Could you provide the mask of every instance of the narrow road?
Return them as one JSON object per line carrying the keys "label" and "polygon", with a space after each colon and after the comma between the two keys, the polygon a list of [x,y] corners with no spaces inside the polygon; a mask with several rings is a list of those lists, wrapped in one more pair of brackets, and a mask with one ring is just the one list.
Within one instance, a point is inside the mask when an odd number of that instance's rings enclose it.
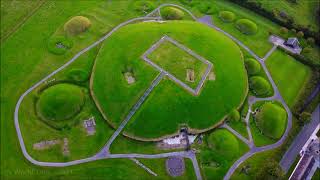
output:
{"label": "narrow road", "polygon": [[296,158],[303,146],[315,129],[319,123],[320,111],[320,105],[318,105],[312,114],[312,119],[310,123],[306,124],[295,138],[294,140],[291,144],[289,148],[284,155],[281,160],[280,163],[281,168],[286,172],[290,169],[291,166],[294,162]]}

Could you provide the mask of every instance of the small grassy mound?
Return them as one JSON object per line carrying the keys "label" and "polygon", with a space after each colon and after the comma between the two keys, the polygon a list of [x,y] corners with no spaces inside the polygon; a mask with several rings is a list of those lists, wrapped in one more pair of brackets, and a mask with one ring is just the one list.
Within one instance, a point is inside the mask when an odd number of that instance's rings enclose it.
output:
{"label": "small grassy mound", "polygon": [[271,86],[268,81],[264,78],[260,76],[254,76],[249,79],[249,84],[250,88],[255,95],[259,96],[263,96],[268,95],[271,91]]}
{"label": "small grassy mound", "polygon": [[245,60],[245,66],[249,75],[255,75],[259,73],[261,69],[261,66],[258,61],[255,60],[251,58],[249,58]]}
{"label": "small grassy mound", "polygon": [[229,115],[228,119],[231,120],[235,121],[239,121],[240,119],[240,114],[238,110],[237,109],[233,109]]}
{"label": "small grassy mound", "polygon": [[233,12],[227,11],[222,11],[219,13],[219,17],[222,21],[226,22],[230,22],[234,21],[235,17],[235,14]]}
{"label": "small grassy mound", "polygon": [[37,110],[38,114],[42,119],[54,121],[63,120],[69,119],[76,115],[81,109],[84,104],[85,98],[81,88],[77,86],[69,84],[57,84],[46,89],[42,92],[39,99],[37,103]]}
{"label": "small grassy mound", "polygon": [[134,10],[136,10],[136,11],[145,13],[145,14],[152,11],[155,7],[155,6],[152,2],[148,1],[136,1],[133,6],[134,6]]}
{"label": "small grassy mound", "polygon": [[162,18],[163,18],[167,20],[179,20],[183,19],[185,15],[183,11],[177,8],[173,7],[165,7],[161,9],[161,14]]}
{"label": "small grassy mound", "polygon": [[258,29],[257,25],[255,23],[248,19],[239,19],[236,23],[236,28],[241,32],[244,34],[251,35],[256,33]]}
{"label": "small grassy mound", "polygon": [[265,103],[260,109],[260,110],[256,115],[256,123],[258,127],[262,132],[265,135],[274,139],[278,139],[281,138],[281,137],[284,132],[286,128],[287,118],[286,111],[280,106],[276,104],[272,103],[268,102],[270,103]]}
{"label": "small grassy mound", "polygon": [[212,14],[216,12],[217,10],[218,9],[214,6],[213,5],[212,3],[208,2],[203,2],[199,3],[196,7],[201,13],[206,14]]}
{"label": "small grassy mound", "polygon": [[90,28],[91,24],[90,20],[87,18],[83,16],[75,16],[65,23],[64,27],[64,31],[70,35],[77,35],[88,30]]}
{"label": "small grassy mound", "polygon": [[67,37],[61,36],[57,36],[50,38],[48,42],[48,48],[49,52],[53,53],[54,54],[59,55],[64,54],[67,50],[72,48],[73,44],[71,40],[66,38]]}
{"label": "small grassy mound", "polygon": [[89,73],[87,71],[80,69],[72,69],[67,73],[67,77],[72,80],[78,82],[83,82],[87,80],[88,80],[89,76]]}
{"label": "small grassy mound", "polygon": [[225,129],[218,129],[209,135],[208,139],[208,143],[209,147],[213,150],[215,154],[219,154],[229,159],[231,159],[239,154],[239,145],[238,141],[235,136]]}

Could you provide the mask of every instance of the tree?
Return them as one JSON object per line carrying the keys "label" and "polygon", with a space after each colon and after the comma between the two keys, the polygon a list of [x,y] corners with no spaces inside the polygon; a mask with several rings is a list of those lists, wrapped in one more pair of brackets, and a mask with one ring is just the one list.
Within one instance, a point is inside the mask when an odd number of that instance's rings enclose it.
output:
{"label": "tree", "polygon": [[295,34],[296,33],[296,29],[292,28],[294,29],[291,29],[291,32]]}
{"label": "tree", "polygon": [[281,27],[280,29],[280,33],[284,35],[286,35],[288,33],[288,29],[285,27]]}
{"label": "tree", "polygon": [[278,162],[273,159],[269,160],[267,160],[264,166],[265,167],[260,168],[259,173],[258,171],[257,176],[256,178],[264,180],[279,179],[285,178],[284,177],[284,173],[281,169]]}
{"label": "tree", "polygon": [[298,39],[299,38],[302,38],[304,35],[305,34],[301,31],[300,30],[297,34]]}
{"label": "tree", "polygon": [[308,42],[310,46],[314,46],[315,42],[315,39],[311,37],[309,37],[308,39],[307,37],[307,42]]}
{"label": "tree", "polygon": [[310,122],[311,118],[311,113],[307,112],[306,113],[305,111],[301,113],[299,119],[302,125],[307,123]]}

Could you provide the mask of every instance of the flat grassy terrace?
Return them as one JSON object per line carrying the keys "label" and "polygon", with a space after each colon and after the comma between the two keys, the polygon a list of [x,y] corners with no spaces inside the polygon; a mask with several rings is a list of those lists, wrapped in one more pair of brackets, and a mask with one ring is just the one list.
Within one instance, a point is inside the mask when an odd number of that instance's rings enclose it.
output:
{"label": "flat grassy terrace", "polygon": [[[243,103],[248,89],[247,76],[239,47],[227,37],[207,26],[196,22],[186,21],[173,21],[164,23],[148,22],[127,25],[116,32],[103,45],[97,57],[95,68],[92,75],[93,81],[93,92],[97,99],[109,122],[116,126],[122,122],[131,108],[142,95],[159,72],[140,58],[142,54],[163,36],[167,35],[195,52],[212,63],[216,77],[214,81],[206,81],[199,96],[194,96],[178,85],[174,82],[166,78],[162,80],[158,86],[156,86],[147,99],[125,127],[125,132],[133,136],[149,139],[159,137],[177,132],[181,124],[187,124],[191,129],[202,130],[211,127],[223,120],[226,115]],[[128,84],[123,76],[123,72],[128,66],[132,70],[136,80],[134,84]]]}
{"label": "flat grassy terrace", "polygon": [[[148,56],[149,59],[158,65],[162,68],[176,77],[180,80],[188,85],[193,88],[197,87],[198,84],[206,69],[207,65],[195,57],[191,55],[182,49],[178,47],[172,43],[168,41],[164,41],[150,54]],[[194,73],[193,82],[187,79],[187,70],[195,72]]]}
{"label": "flat grassy terrace", "polygon": [[302,90],[309,79],[311,75],[311,69],[307,66],[297,61],[292,57],[288,55],[280,50],[277,50],[267,59],[266,64],[282,96],[288,105],[291,107],[293,106],[296,100],[299,95],[301,90]]}

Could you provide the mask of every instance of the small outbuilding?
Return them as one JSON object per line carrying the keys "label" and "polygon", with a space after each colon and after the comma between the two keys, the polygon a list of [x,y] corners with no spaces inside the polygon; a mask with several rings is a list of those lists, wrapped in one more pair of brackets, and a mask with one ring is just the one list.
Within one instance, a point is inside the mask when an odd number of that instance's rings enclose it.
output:
{"label": "small outbuilding", "polygon": [[284,45],[288,46],[295,49],[297,48],[301,48],[299,46],[299,42],[297,38],[295,37],[290,37],[292,38],[288,38],[287,41],[285,41]]}
{"label": "small outbuilding", "polygon": [[89,119],[85,120],[84,119],[83,125],[86,130],[87,130],[87,134],[90,135],[96,134],[95,133],[95,127],[96,125],[94,117],[90,117]]}

